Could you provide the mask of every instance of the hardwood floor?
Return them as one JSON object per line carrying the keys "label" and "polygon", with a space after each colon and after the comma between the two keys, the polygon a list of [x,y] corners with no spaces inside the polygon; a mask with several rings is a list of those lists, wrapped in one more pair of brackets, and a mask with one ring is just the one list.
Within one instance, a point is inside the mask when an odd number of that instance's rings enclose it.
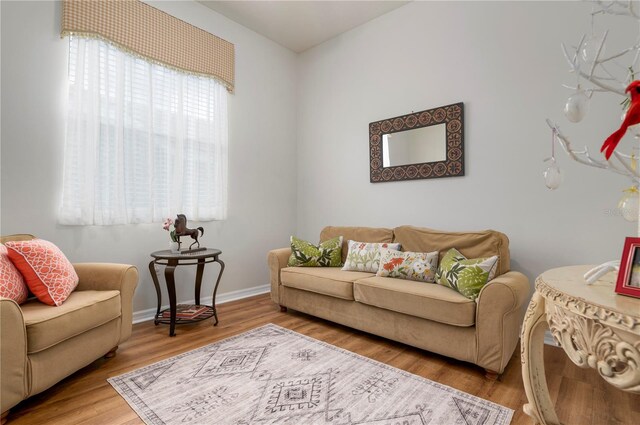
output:
{"label": "hardwood floor", "polygon": [[[293,311],[282,313],[266,294],[218,306],[220,322],[214,329],[209,320],[195,324],[178,326],[174,338],[168,338],[168,326],[154,326],[152,321],[134,325],[132,337],[119,348],[116,357],[97,361],[44,392],[24,401],[12,409],[9,416],[9,425],[57,424],[126,425],[143,423],[105,379],[239,333],[270,322],[407,371],[511,408],[515,411],[512,424],[532,424],[531,420],[522,412],[522,406],[526,401],[522,382],[518,347],[499,382],[485,379],[483,370],[478,367],[417,349]],[[640,395],[631,395],[615,389],[601,380],[593,370],[584,370],[573,365],[559,348],[547,346],[545,350],[548,384],[560,420],[567,425],[640,424]]]}

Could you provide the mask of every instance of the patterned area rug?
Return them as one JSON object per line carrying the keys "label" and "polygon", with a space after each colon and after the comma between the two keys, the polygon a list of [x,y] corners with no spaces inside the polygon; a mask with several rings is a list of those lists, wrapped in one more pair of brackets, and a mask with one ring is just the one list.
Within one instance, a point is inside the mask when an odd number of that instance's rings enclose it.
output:
{"label": "patterned area rug", "polygon": [[255,425],[276,424],[299,425],[326,424],[343,425],[501,425],[510,423],[513,411],[507,408],[283,328],[270,324],[107,380],[147,424],[180,424]]}

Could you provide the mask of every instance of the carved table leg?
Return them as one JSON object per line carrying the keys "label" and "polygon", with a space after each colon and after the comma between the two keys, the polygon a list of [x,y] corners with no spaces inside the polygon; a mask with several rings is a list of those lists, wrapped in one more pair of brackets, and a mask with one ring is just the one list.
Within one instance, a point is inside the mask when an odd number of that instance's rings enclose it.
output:
{"label": "carved table leg", "polygon": [[203,275],[205,264],[205,258],[200,258],[202,259],[198,259],[198,263],[197,268],[195,284],[195,297],[194,297],[196,305],[200,305],[200,299],[201,287]]}
{"label": "carved table leg", "polygon": [[149,270],[155,287],[157,298],[157,310],[156,315],[153,323],[157,326],[159,322],[158,321],[158,315],[160,314],[161,306],[161,292],[158,277],[155,268],[155,261],[151,261],[149,264]]}
{"label": "carved table leg", "polygon": [[215,321],[214,322],[214,326],[217,326],[218,322],[218,319],[216,307],[216,296],[219,284],[223,273],[225,268],[225,263],[216,256],[214,260],[216,262],[220,265],[220,269],[214,288],[212,301],[212,305],[214,316]]}
{"label": "carved table leg", "polygon": [[521,356],[523,381],[527,398],[529,403],[524,405],[523,410],[528,415],[537,423],[543,425],[560,425],[549,395],[545,374],[543,352],[544,354],[544,336],[547,326],[545,311],[545,301],[543,297],[535,292],[526,312],[521,338],[522,351]]}
{"label": "carved table leg", "polygon": [[177,260],[169,260],[168,264],[165,268],[165,278],[169,297],[170,305],[170,329],[169,336],[175,336],[176,314],[176,309],[177,309],[175,285],[174,272],[177,265]]}

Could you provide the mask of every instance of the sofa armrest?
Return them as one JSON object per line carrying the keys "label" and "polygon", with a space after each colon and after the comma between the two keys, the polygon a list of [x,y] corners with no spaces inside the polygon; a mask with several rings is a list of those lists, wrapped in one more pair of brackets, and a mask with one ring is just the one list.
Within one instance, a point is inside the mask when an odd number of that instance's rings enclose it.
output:
{"label": "sofa armrest", "polygon": [[4,413],[28,396],[30,389],[28,388],[29,382],[27,368],[27,342],[26,329],[21,309],[15,301],[5,298],[0,298],[0,412]]}
{"label": "sofa armrest", "polygon": [[287,267],[289,257],[291,254],[291,247],[287,248],[283,248],[272,250],[268,253],[267,259],[270,272],[271,296],[272,300],[277,304],[281,304],[280,293],[280,284],[281,286],[280,271],[282,268]]}
{"label": "sofa armrest", "polygon": [[525,309],[525,304],[529,298],[531,288],[528,278],[520,272],[510,271],[492,280],[482,289],[477,300],[476,317],[476,328],[477,364],[493,372],[502,373],[515,349],[518,342]]}
{"label": "sofa armrest", "polygon": [[73,265],[79,277],[79,282],[76,290],[116,290],[120,291],[121,301],[121,334],[119,342],[120,344],[130,337],[132,329],[133,300],[133,295],[138,282],[138,272],[135,266],[123,264],[105,263],[77,263]]}

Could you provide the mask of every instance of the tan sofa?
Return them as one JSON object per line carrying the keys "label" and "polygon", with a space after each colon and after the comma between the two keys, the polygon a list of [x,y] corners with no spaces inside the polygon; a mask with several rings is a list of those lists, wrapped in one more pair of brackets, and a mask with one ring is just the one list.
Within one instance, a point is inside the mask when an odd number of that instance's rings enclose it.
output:
{"label": "tan sofa", "polygon": [[340,235],[344,237],[343,249],[343,261],[347,254],[348,239],[366,242],[400,242],[404,251],[426,252],[439,251],[441,258],[449,248],[455,247],[469,259],[499,255],[498,271],[495,278],[482,289],[477,301],[472,301],[453,290],[437,284],[379,277],[372,273],[343,271],[338,268],[316,267],[287,267],[290,248],[277,249],[269,252],[268,257],[271,279],[271,298],[285,310],[289,308],[433,352],[479,365],[487,371],[487,376],[494,378],[504,370],[517,344],[526,302],[531,294],[528,278],[521,273],[509,270],[510,261],[507,236],[495,231],[468,232],[464,233],[438,231],[410,226],[402,226],[394,229],[355,227],[325,227],[320,234],[320,242]]}
{"label": "tan sofa", "polygon": [[[48,306],[34,299],[20,305],[12,300],[0,297],[0,405],[3,424],[9,410],[21,401],[45,390],[69,375],[105,355],[111,357],[119,345],[130,337],[132,329],[132,299],[138,280],[137,268],[129,265],[102,263],[73,264],[80,280],[77,288],[60,307]],[[31,239],[32,235],[15,235],[0,238],[0,242]]]}

